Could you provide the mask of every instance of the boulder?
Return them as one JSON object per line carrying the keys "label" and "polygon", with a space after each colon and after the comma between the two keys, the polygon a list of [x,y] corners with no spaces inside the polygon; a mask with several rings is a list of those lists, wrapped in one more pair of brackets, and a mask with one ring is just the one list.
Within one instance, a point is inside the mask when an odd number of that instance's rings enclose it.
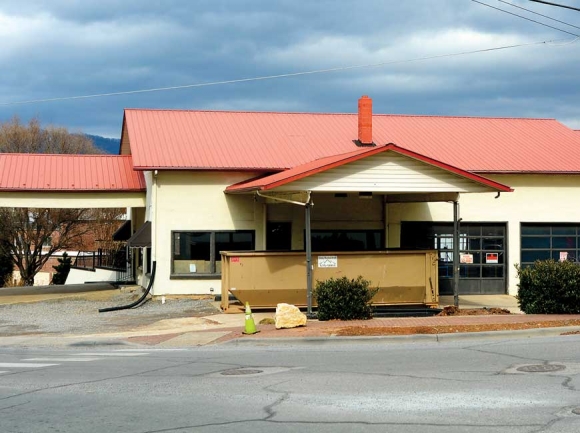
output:
{"label": "boulder", "polygon": [[275,319],[275,325],[276,329],[288,328],[292,328],[306,325],[307,319],[306,315],[300,312],[299,308],[293,305],[288,304],[284,303],[277,304]]}

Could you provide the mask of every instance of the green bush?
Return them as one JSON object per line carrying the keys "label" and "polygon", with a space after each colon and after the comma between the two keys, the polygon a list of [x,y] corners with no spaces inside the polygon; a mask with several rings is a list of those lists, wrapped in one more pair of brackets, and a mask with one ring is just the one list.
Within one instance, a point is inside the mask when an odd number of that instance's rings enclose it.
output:
{"label": "green bush", "polygon": [[572,262],[567,261],[559,262],[552,260],[536,261],[532,267],[522,268],[516,264],[517,273],[519,278],[519,289],[517,297],[520,309],[527,314],[580,314],[580,266]]}
{"label": "green bush", "polygon": [[369,289],[370,282],[359,276],[356,280],[345,277],[337,279],[331,278],[324,281],[317,281],[313,293],[318,305],[318,319],[322,321],[335,319],[344,320],[364,320],[372,318],[372,310],[370,302],[379,289]]}

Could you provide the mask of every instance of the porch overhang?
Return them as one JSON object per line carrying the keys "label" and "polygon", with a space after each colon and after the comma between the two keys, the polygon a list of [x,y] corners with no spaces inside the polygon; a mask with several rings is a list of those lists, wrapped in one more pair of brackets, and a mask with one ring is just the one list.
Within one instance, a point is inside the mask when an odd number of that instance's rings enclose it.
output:
{"label": "porch overhang", "polygon": [[146,185],[143,173],[133,170],[132,156],[128,155],[108,155],[104,154],[92,155],[58,154],[8,154],[0,154],[0,207],[70,208],[103,208],[144,207],[146,202]]}
{"label": "porch overhang", "polygon": [[512,192],[510,187],[492,180],[411,151],[391,143],[380,147],[360,149],[356,151],[313,161],[282,172],[238,183],[227,187],[225,192],[231,194],[262,192],[263,193],[286,193],[304,191],[334,193],[347,193],[362,192],[387,196],[387,202],[414,201],[455,201],[458,194],[488,192]]}
{"label": "porch overhang", "polygon": [[151,231],[151,221],[146,221],[127,241],[127,245],[132,248],[144,248],[151,247],[151,238],[152,240]]}

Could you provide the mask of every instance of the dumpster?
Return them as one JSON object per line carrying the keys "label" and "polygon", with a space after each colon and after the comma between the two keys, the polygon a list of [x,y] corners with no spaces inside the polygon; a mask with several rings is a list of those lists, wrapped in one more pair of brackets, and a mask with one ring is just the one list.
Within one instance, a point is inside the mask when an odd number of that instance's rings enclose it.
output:
{"label": "dumpster", "polygon": [[[322,252],[312,253],[313,279],[313,289],[318,281],[345,276],[350,279],[356,278],[360,275],[371,282],[371,287],[379,289],[372,301],[373,305],[412,305],[434,307],[438,306],[438,252],[434,250],[409,251],[405,250],[388,250],[368,252]],[[278,303],[287,303],[305,307],[307,302],[306,279],[306,258],[303,252],[240,251],[222,251],[221,307],[225,312],[229,307],[229,293],[244,304],[248,301],[252,308],[275,308]],[[316,305],[315,298],[312,305]]]}

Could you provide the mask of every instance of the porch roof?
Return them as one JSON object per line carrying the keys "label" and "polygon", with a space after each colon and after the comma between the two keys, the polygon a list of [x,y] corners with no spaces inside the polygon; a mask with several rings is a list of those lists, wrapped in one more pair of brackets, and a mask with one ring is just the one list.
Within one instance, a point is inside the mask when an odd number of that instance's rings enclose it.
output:
{"label": "porch roof", "polygon": [[132,248],[142,248],[151,247],[151,221],[146,221],[127,241],[127,245]]}
{"label": "porch roof", "polygon": [[87,155],[65,154],[16,154],[2,153],[0,157],[0,191],[53,191],[62,191],[79,192],[83,191],[108,192],[114,191],[123,192],[145,191],[146,185],[142,172],[133,170],[132,157],[123,155]]}
{"label": "porch roof", "polygon": [[143,173],[132,169],[132,156],[110,155],[41,154],[6,154],[0,154],[0,207],[102,208],[119,207],[144,207],[146,186]]}
{"label": "porch roof", "polygon": [[[280,190],[305,190],[335,192],[340,192],[357,190],[355,183],[360,187],[359,191],[377,192],[416,193],[424,192],[429,193],[462,192],[509,192],[513,190],[508,186],[398,146],[392,142],[383,146],[367,147],[351,152],[319,159],[281,172],[263,177],[252,179],[228,186],[224,192],[229,193],[240,193],[257,191]],[[403,157],[390,166],[378,164],[377,178],[362,182],[358,178],[350,185],[333,181],[327,177],[318,182],[314,182],[309,185],[305,182],[299,182],[307,178],[315,179],[313,176],[346,166],[380,154],[388,154]],[[415,179],[409,180],[407,186],[403,180],[399,181],[396,186],[380,178],[388,171],[397,176],[395,172],[401,168],[401,161],[413,160],[414,166],[403,167],[407,173],[398,172],[403,176],[418,173],[424,177],[420,180],[425,183],[423,187]],[[446,175],[445,186],[438,188],[427,184],[431,179],[433,183],[442,182],[441,175]],[[367,169],[359,164],[353,171],[354,176]],[[460,180],[460,184],[449,184],[449,179]],[[370,171],[364,174],[367,178],[374,175]],[[426,173],[419,173],[422,169]]]}

